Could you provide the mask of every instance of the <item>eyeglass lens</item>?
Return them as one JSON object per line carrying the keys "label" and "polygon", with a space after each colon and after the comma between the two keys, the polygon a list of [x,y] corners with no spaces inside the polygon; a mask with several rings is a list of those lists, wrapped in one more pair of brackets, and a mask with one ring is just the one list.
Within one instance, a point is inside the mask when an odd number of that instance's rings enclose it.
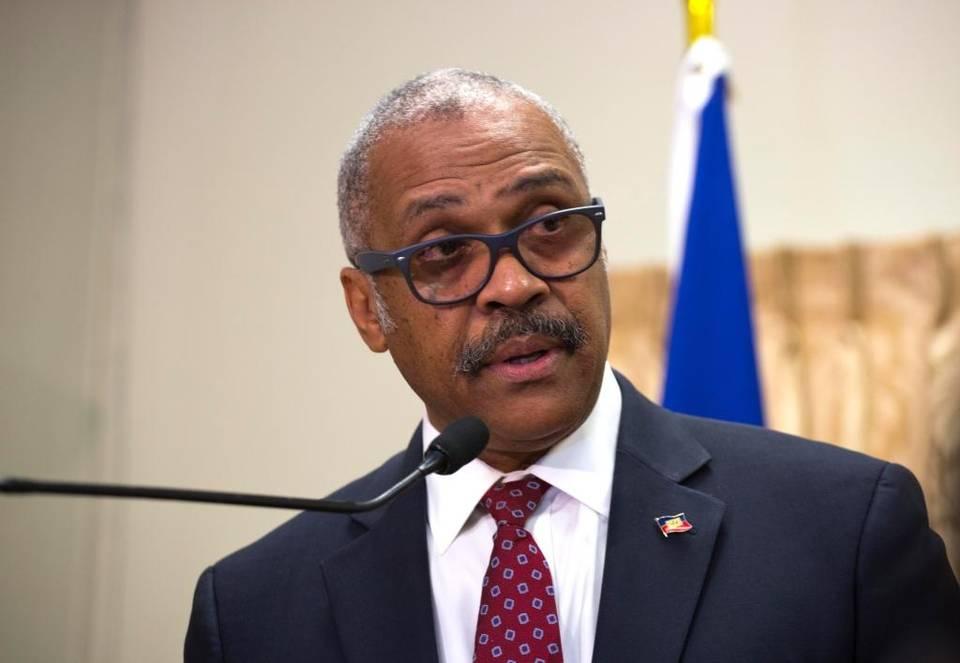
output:
{"label": "eyeglass lens", "polygon": [[[450,302],[470,296],[482,288],[489,275],[492,257],[490,248],[479,239],[452,238],[431,245],[413,254],[410,259],[410,279],[421,298],[434,303]],[[585,269],[595,260],[597,248],[595,224],[590,217],[580,214],[571,214],[565,216],[545,219],[522,230],[517,239],[518,257],[530,271],[539,277],[561,278],[575,274]]]}

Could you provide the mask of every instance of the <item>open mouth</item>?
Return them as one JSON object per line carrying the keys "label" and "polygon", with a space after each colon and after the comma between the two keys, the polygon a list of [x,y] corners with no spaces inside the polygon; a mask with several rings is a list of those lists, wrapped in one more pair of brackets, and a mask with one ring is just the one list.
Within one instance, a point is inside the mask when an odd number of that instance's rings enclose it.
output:
{"label": "open mouth", "polygon": [[540,350],[528,354],[511,357],[506,360],[506,363],[517,365],[522,365],[534,362],[535,361],[546,354],[548,350]]}
{"label": "open mouth", "polygon": [[513,313],[498,321],[493,321],[476,340],[465,342],[454,368],[456,375],[477,376],[485,369],[497,366],[514,371],[528,370],[533,366],[562,359],[563,353],[573,355],[588,341],[589,335],[578,320],[571,315],[555,315],[540,311]]}
{"label": "open mouth", "polygon": [[521,347],[514,347],[511,352],[504,352],[501,358],[497,358],[485,366],[485,370],[498,377],[509,382],[520,383],[541,380],[554,374],[564,354],[563,349],[558,347],[542,347],[542,341],[539,348]]}

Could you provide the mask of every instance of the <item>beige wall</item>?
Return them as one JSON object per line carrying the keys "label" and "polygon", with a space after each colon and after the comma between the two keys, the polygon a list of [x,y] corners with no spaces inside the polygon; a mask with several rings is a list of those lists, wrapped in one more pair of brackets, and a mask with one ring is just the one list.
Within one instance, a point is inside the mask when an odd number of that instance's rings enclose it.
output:
{"label": "beige wall", "polygon": [[[116,264],[126,259],[119,173],[123,165],[124,59],[127,52],[126,8],[120,0],[81,3],[71,0],[9,1],[0,2],[0,472],[57,477],[106,478],[125,450],[116,445],[115,419],[120,412],[116,378],[125,354],[120,348],[123,293]],[[99,535],[108,532],[112,511],[84,501],[2,499],[0,509],[0,660],[17,662],[83,660],[100,645],[95,617],[102,595],[98,569],[121,541]]]}
{"label": "beige wall", "polygon": [[[554,102],[574,127],[588,156],[593,187],[608,203],[607,243],[614,266],[665,257],[665,184],[674,77],[684,38],[679,2],[345,2],[161,1],[0,2],[0,364],[0,472],[317,495],[370,468],[404,443],[420,411],[387,358],[367,353],[344,314],[336,275],[342,261],[335,224],[334,185],[337,158],[359,118],[387,88],[422,70],[451,64],[489,70],[527,85]],[[792,0],[749,2],[721,2],[718,27],[734,58],[734,124],[744,215],[753,247],[788,241],[835,242],[851,237],[887,237],[960,227],[960,80],[954,70],[960,49],[950,30],[960,23],[960,4],[941,2]],[[205,565],[263,533],[288,514],[243,509],[148,503],[109,504],[39,498],[0,501],[0,529],[18,544],[0,547],[0,660],[167,661],[178,657],[195,577]]]}

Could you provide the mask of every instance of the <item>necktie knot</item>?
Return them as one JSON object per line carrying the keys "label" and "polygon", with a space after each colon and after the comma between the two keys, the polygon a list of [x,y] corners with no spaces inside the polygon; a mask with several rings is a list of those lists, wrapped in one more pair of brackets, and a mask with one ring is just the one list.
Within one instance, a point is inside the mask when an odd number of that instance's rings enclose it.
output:
{"label": "necktie knot", "polygon": [[480,501],[480,505],[488,511],[499,526],[506,525],[524,528],[527,519],[534,512],[550,485],[546,482],[533,475],[528,475],[519,480],[505,483],[498,482],[488,490]]}

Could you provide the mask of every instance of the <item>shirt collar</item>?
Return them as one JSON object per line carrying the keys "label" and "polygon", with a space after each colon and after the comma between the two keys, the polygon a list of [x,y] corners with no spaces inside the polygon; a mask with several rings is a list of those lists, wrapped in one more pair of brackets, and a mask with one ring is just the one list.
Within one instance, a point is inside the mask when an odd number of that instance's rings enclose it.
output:
{"label": "shirt collar", "polygon": [[[438,553],[443,554],[458,535],[487,489],[501,477],[511,480],[533,473],[606,519],[609,515],[615,454],[622,403],[622,397],[611,367],[606,363],[601,388],[596,404],[588,417],[580,427],[527,469],[505,475],[477,458],[452,475],[429,475],[426,480],[428,504],[428,521]],[[423,419],[422,434],[424,451],[439,434],[426,415]]]}

